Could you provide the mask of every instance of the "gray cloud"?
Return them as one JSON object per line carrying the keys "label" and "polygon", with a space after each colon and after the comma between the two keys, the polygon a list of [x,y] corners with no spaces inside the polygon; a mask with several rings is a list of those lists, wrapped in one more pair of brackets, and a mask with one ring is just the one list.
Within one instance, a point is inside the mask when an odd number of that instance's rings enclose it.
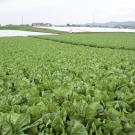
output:
{"label": "gray cloud", "polygon": [[83,23],[92,22],[93,18],[95,18],[95,21],[99,22],[112,21],[122,21],[135,20],[135,1],[133,0],[0,0],[0,23],[3,24],[15,23],[17,24],[21,23],[21,17],[24,16],[24,22],[26,23],[39,22],[50,22],[59,24],[70,23]]}

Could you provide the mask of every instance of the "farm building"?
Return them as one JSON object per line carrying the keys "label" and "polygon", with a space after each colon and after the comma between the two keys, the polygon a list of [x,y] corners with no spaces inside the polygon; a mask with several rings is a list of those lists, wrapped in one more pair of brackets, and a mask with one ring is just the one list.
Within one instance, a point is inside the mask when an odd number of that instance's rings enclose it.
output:
{"label": "farm building", "polygon": [[40,26],[49,27],[53,25],[50,23],[32,23],[32,26]]}

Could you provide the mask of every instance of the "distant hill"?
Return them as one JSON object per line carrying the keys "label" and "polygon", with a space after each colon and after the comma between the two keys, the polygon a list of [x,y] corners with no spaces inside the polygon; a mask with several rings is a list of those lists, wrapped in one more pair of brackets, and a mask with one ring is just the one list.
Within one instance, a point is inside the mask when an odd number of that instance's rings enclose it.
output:
{"label": "distant hill", "polygon": [[84,25],[89,26],[101,27],[105,27],[118,28],[135,28],[135,21],[129,21],[125,22],[113,22],[99,23],[90,23]]}

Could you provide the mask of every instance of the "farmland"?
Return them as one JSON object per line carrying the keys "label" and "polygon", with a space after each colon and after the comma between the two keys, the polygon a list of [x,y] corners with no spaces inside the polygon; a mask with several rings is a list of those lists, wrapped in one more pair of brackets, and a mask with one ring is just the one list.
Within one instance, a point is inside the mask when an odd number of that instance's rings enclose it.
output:
{"label": "farmland", "polygon": [[124,49],[135,50],[135,33],[82,33],[78,34],[66,34],[49,37],[47,36],[41,36],[38,38],[42,38],[59,42],[67,43],[77,45],[81,45],[93,47],[104,48],[120,49]]}
{"label": "farmland", "polygon": [[135,34],[126,33],[112,34],[95,33],[91,34],[66,34],[55,36],[40,36],[36,38],[32,37],[20,37],[0,38],[0,135],[134,135],[135,131],[135,50],[135,37],[134,39]]}
{"label": "farmland", "polygon": [[56,26],[48,27],[40,26],[36,26],[36,28],[40,28],[47,29],[45,28],[49,29],[48,28],[51,30],[55,30],[63,32],[61,31],[65,32],[63,31],[67,32],[71,32],[76,33],[81,32],[79,33],[90,32],[135,32],[135,29],[123,28],[113,28],[107,27],[109,28],[105,27],[100,27],[96,26],[92,27],[86,26],[88,27],[82,26],[84,27],[70,26],[66,26],[60,27]]}
{"label": "farmland", "polygon": [[46,28],[38,28],[30,26],[0,26],[0,30],[15,30],[24,31],[37,32],[51,33],[59,34],[63,33],[67,33],[65,32],[63,32],[59,31]]}

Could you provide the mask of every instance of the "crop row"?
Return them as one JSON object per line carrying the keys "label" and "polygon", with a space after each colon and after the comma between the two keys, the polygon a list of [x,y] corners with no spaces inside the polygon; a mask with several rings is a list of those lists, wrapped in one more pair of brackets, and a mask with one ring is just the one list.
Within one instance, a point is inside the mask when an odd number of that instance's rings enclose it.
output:
{"label": "crop row", "polygon": [[87,33],[89,34],[85,33],[86,34],[82,33],[84,34],[67,34],[52,36],[37,36],[37,38],[39,38],[49,40],[56,41],[58,42],[71,44],[76,45],[80,45],[93,47],[102,48],[121,49],[130,50],[135,50],[135,34],[133,33]]}
{"label": "crop row", "polygon": [[81,46],[63,45],[63,46],[59,43],[31,38],[21,37],[16,38],[1,38],[0,41],[0,134],[3,135],[128,135],[133,135],[135,132],[135,58],[135,52],[131,51],[126,51],[106,49],[99,49]]}

